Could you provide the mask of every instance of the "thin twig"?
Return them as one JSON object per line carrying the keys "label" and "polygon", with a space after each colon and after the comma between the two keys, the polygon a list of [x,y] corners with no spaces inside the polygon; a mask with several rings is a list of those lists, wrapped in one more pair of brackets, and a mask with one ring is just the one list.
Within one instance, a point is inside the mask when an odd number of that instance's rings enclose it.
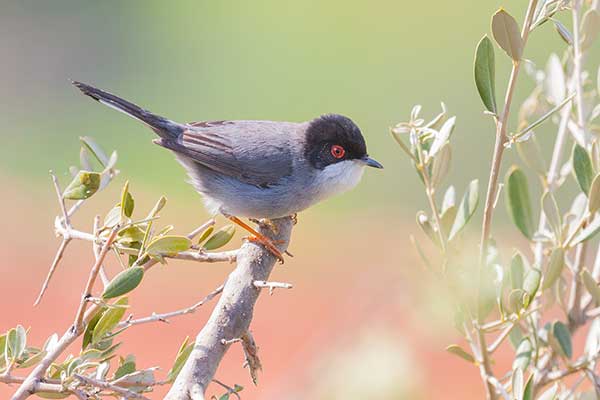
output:
{"label": "thin twig", "polygon": [[195,229],[187,235],[188,239],[192,240],[193,239],[198,235],[203,232],[210,227],[215,225],[216,222],[214,218],[213,218],[203,224]]}
{"label": "thin twig", "polygon": [[120,225],[116,225],[112,230],[109,236],[103,246],[95,263],[90,272],[79,306],[74,323],[74,327],[80,330],[87,303],[87,298],[91,296],[92,290],[102,264],[108,252],[120,229]]}
{"label": "thin twig", "polygon": [[240,396],[235,389],[223,383],[216,379],[211,380],[215,383],[216,383],[224,388],[228,391],[228,394],[232,394],[234,395],[239,399],[237,400],[241,400]]}
{"label": "thin twig", "polygon": [[73,376],[84,384],[111,391],[119,394],[127,399],[129,398],[145,400],[149,400],[148,398],[140,394],[128,389],[117,386],[105,381],[96,380],[96,379],[78,374],[73,374]]}
{"label": "thin twig", "polygon": [[43,283],[39,294],[34,303],[34,306],[37,306],[40,302],[48,287],[51,279],[59,263],[63,256],[67,246],[71,239],[66,237],[64,237],[60,244],[56,254],[51,265],[47,275]]}
{"label": "thin twig", "polygon": [[69,227],[71,226],[70,223],[69,215],[67,211],[65,201],[56,176],[51,170],[50,172],[51,177],[55,189],[63,218],[63,222],[64,226]]}
{"label": "thin twig", "polygon": [[[104,288],[106,288],[110,282],[110,280],[106,273],[103,265],[101,264],[99,274],[103,284]],[[100,216],[96,215],[94,219],[93,230],[94,236],[98,238],[100,226]],[[98,260],[101,251],[101,247],[97,240],[92,243],[94,255],[96,260]]]}
{"label": "thin twig", "polygon": [[272,295],[275,289],[289,289],[293,288],[293,285],[289,283],[280,282],[262,281],[254,281],[253,284],[256,288],[268,288],[269,290],[269,294]]}
{"label": "thin twig", "polygon": [[189,307],[176,311],[159,314],[154,313],[147,317],[136,319],[130,319],[120,322],[117,326],[117,328],[121,328],[136,325],[147,323],[156,322],[168,322],[169,318],[171,318],[187,314],[194,313],[198,308],[218,295],[223,291],[223,285],[221,285],[201,300]]}

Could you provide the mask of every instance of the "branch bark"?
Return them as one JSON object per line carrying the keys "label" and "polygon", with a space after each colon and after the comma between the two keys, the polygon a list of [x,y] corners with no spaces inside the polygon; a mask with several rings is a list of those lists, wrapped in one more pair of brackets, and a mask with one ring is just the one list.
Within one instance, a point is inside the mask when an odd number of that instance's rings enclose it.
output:
{"label": "branch bark", "polygon": [[[213,378],[219,364],[229,347],[230,343],[223,344],[222,340],[228,340],[242,337],[248,331],[252,318],[255,304],[261,291],[254,285],[254,281],[267,281],[270,274],[277,260],[270,252],[261,246],[248,242],[243,245],[237,256],[237,265],[227,279],[221,296],[208,321],[196,338],[195,345],[193,350],[166,397],[165,400],[204,400],[204,393]],[[278,247],[284,251],[287,247],[290,239],[293,222],[292,218],[286,217],[272,221],[278,233],[274,235],[267,227],[260,227],[259,232],[271,238],[278,243]]]}

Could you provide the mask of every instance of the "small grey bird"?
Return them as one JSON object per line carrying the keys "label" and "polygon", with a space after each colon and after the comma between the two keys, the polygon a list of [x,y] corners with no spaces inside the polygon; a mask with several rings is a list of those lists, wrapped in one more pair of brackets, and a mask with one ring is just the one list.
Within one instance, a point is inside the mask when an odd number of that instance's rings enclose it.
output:
{"label": "small grey bird", "polygon": [[144,123],[159,136],[155,143],[172,151],[186,170],[195,189],[203,195],[208,210],[215,214],[220,213],[253,234],[254,240],[264,245],[283,262],[282,254],[271,240],[260,234],[237,217],[273,219],[293,215],[324,199],[352,188],[360,181],[365,166],[384,168],[381,164],[368,156],[365,141],[360,130],[349,118],[337,114],[324,115],[308,122],[299,123],[266,121],[210,121],[186,123],[178,123],[156,115],[114,95],[80,82],[73,82],[84,94],[108,106],[124,113]]}

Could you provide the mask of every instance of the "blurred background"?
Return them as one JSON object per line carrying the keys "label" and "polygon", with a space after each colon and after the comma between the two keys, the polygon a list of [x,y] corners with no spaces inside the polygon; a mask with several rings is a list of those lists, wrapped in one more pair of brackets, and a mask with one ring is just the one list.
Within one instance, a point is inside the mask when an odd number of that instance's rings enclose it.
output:
{"label": "blurred background", "polygon": [[[59,212],[47,171],[53,168],[64,186],[69,181],[68,166],[78,163],[79,135],[91,135],[108,150],[118,149],[121,174],[113,186],[88,201],[73,223],[82,230],[90,230],[94,214],[107,212],[117,201],[122,183],[129,179],[138,210],[148,210],[162,193],[170,199],[162,220],[176,225],[176,232],[185,233],[209,218],[172,155],[151,143],[151,130],[84,97],[68,83],[71,78],[91,83],[175,120],[261,119],[301,121],[332,112],[348,115],[363,129],[371,155],[386,166],[384,170],[368,170],[357,189],[301,213],[290,249],[296,256],[274,270],[273,280],[294,283],[293,290],[260,297],[252,327],[264,368],[256,388],[243,368],[242,350],[234,345],[215,376],[221,381],[244,386],[243,399],[427,399],[440,398],[477,399],[483,396],[477,369],[443,351],[447,344],[458,340],[446,300],[428,283],[407,236],[417,230],[413,214],[426,205],[421,185],[410,165],[388,134],[389,127],[408,118],[413,104],[422,104],[424,118],[434,117],[444,100],[450,114],[458,116],[453,142],[454,162],[448,178],[461,193],[473,177],[486,183],[493,139],[492,122],[485,116],[471,77],[475,44],[488,29],[491,15],[501,4],[522,22],[526,1],[342,1],[335,0],[177,1],[0,1],[0,171],[2,223],[0,233],[0,332],[20,323],[31,329],[32,342],[41,345],[49,334],[62,332],[72,319],[93,257],[88,244],[76,243],[69,248],[40,307],[31,306],[59,244],[52,231],[53,218]],[[185,307],[199,300],[221,283],[232,266],[173,262],[152,271],[131,299],[133,313],[138,316]],[[198,333],[213,305],[167,324],[138,326],[126,332],[122,354],[136,353],[139,367],[163,366],[159,376],[168,370],[184,336]],[[531,37],[525,56],[542,66],[551,50],[561,53],[565,46],[549,23]],[[506,84],[510,61],[497,49],[497,83],[499,98]],[[495,220],[496,236],[512,232],[502,206]],[[533,83],[522,73],[516,100],[523,100]],[[537,136],[544,148],[551,144],[552,128]],[[588,62],[596,72],[600,54],[597,47]],[[0,398],[16,390],[2,385]],[[517,158],[508,152],[505,167]],[[239,233],[230,246],[238,246],[242,237]],[[108,266],[113,274],[119,266]]]}

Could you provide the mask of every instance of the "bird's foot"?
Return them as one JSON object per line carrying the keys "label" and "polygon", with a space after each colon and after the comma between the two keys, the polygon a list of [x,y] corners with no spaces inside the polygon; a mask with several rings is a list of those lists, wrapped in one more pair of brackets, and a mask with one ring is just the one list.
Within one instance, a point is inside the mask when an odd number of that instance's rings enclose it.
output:
{"label": "bird's foot", "polygon": [[[279,261],[282,265],[284,262],[283,253],[276,247],[276,243],[280,244],[284,241],[273,241],[266,237],[262,235],[258,235],[254,235],[247,236],[245,239],[250,242],[260,244],[262,245],[274,255]],[[285,253],[289,254],[287,251]]]}
{"label": "bird's foot", "polygon": [[[274,241],[268,238],[264,235],[260,233],[237,217],[225,214],[224,214],[227,218],[247,231],[252,235],[247,238],[248,241],[261,244],[265,247],[283,264],[284,262],[283,255],[281,251],[276,247],[276,244],[282,244],[286,242],[282,241]],[[286,254],[293,256],[288,252],[286,251]]]}

